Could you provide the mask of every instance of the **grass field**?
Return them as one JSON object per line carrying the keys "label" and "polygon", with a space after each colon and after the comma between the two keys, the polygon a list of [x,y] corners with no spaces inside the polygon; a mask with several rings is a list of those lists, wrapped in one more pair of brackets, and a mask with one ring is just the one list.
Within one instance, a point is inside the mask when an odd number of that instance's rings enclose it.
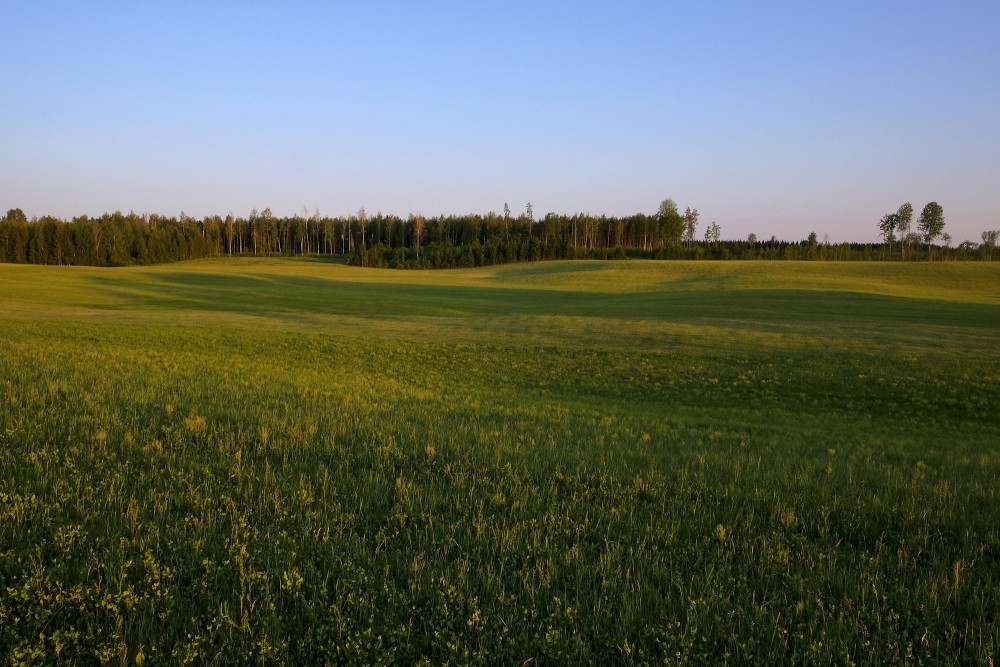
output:
{"label": "grass field", "polygon": [[557,262],[438,272],[392,272],[292,259],[233,259],[118,269],[0,265],[0,657],[13,664],[342,663],[359,664],[990,663],[1000,650],[1000,263]]}

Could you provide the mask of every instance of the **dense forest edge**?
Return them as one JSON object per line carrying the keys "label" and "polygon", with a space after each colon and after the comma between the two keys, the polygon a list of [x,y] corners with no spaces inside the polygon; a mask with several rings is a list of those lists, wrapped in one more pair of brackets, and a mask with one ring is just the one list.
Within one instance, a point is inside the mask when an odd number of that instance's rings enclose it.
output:
{"label": "dense forest edge", "polygon": [[346,257],[350,265],[386,268],[449,268],[556,259],[674,259],[857,260],[861,261],[960,260],[993,261],[1000,231],[984,231],[981,243],[966,241],[953,247],[944,227],[943,209],[933,201],[924,208],[912,232],[913,207],[908,203],[878,221],[882,243],[831,243],[820,241],[814,232],[801,241],[763,240],[752,234],[742,240],[722,240],[720,227],[713,221],[697,239],[699,211],[688,208],[682,213],[670,199],[663,201],[655,214],[639,213],[624,217],[548,214],[536,221],[530,204],[516,217],[505,203],[503,213],[424,216],[368,215],[364,209],[350,217],[309,216],[277,217],[268,209],[252,211],[248,217],[212,215],[199,220],[182,213],[179,217],[115,212],[93,218],[83,215],[67,220],[49,216],[29,220],[20,209],[10,209],[0,221],[0,263],[108,266],[153,264],[230,255],[280,255]]}

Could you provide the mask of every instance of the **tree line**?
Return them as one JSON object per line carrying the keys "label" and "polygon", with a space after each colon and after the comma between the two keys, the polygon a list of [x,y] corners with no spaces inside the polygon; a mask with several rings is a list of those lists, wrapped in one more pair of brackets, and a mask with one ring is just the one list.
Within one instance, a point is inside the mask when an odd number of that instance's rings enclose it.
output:
{"label": "tree line", "polygon": [[656,213],[617,217],[550,213],[537,220],[530,203],[516,216],[505,203],[502,213],[425,216],[370,215],[363,209],[353,216],[331,217],[317,213],[278,218],[268,209],[252,211],[249,216],[209,216],[199,220],[182,213],[179,217],[115,212],[92,218],[85,215],[66,220],[48,216],[29,220],[20,209],[10,209],[0,221],[0,262],[106,266],[148,264],[229,255],[346,256],[352,265],[397,268],[441,268],[569,258],[861,260],[913,259],[993,259],[1000,231],[983,232],[983,244],[966,242],[953,249],[944,229],[943,211],[934,201],[923,210],[915,232],[910,231],[913,209],[906,203],[878,223],[885,243],[821,243],[814,232],[802,241],[760,240],[753,233],[746,240],[723,240],[718,223],[707,224],[701,239],[697,237],[699,218],[697,209],[687,208],[682,212],[670,198],[661,203]]}

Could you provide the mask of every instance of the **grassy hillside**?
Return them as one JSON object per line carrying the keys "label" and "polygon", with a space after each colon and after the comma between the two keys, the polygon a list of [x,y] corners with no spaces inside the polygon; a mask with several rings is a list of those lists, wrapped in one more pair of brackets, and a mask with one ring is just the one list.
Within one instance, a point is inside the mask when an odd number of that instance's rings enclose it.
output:
{"label": "grassy hillside", "polygon": [[17,662],[323,662],[543,663],[985,661],[999,654],[1000,264],[915,264],[572,262],[433,272],[377,271],[307,260],[235,259],[120,269],[0,265],[0,653]]}

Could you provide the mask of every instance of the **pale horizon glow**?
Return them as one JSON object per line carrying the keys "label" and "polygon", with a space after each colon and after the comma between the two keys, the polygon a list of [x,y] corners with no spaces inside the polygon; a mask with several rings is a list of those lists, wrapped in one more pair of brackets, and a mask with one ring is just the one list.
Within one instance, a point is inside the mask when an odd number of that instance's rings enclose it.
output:
{"label": "pale horizon glow", "polygon": [[277,215],[375,213],[428,215],[500,212],[505,202],[518,214],[531,201],[537,219],[549,212],[619,215],[654,212],[665,197],[700,211],[699,238],[714,220],[725,238],[804,239],[811,231],[832,242],[878,240],[878,218],[910,200],[917,215],[929,200],[941,203],[953,242],[978,241],[983,230],[1000,228],[1000,110],[1000,2],[746,3],[578,2],[278,3],[42,3],[15,1],[3,3],[0,79],[7,97],[0,109],[0,213],[18,206],[30,217],[92,215],[119,210],[200,217],[269,208]]}

